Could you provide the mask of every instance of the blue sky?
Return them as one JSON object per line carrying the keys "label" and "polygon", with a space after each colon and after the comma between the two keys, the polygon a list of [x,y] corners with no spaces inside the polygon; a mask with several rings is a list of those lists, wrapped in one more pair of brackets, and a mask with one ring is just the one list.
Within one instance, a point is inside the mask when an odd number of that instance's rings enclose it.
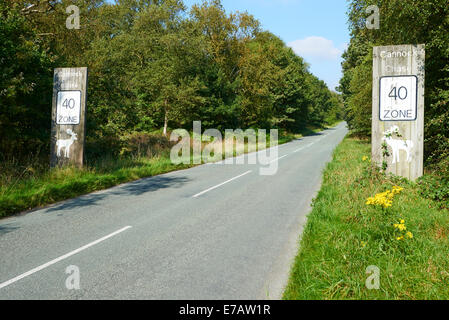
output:
{"label": "blue sky", "polygon": [[[338,84],[341,74],[341,55],[349,42],[349,35],[346,16],[347,6],[346,0],[222,0],[222,4],[228,13],[235,11],[247,12],[255,16],[261,23],[263,29],[271,31],[282,39],[310,64],[310,71],[328,84],[330,89],[334,89]],[[202,3],[202,0],[183,0],[188,7],[195,3]]]}

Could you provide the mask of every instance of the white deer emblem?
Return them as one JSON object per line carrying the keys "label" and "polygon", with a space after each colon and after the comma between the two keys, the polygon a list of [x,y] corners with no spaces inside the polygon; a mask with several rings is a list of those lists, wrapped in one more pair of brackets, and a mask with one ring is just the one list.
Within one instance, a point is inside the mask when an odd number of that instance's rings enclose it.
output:
{"label": "white deer emblem", "polygon": [[396,162],[400,162],[400,150],[404,150],[407,155],[407,162],[411,163],[412,159],[412,150],[414,145],[412,140],[403,140],[393,139],[392,136],[394,134],[399,135],[399,128],[395,125],[391,127],[391,128],[384,132],[384,137],[382,138],[391,148],[393,152],[393,157],[392,164],[395,164]]}
{"label": "white deer emblem", "polygon": [[57,156],[60,157],[61,157],[61,151],[63,147],[64,149],[64,156],[65,158],[69,158],[70,154],[70,148],[71,146],[77,138],[77,134],[72,131],[71,129],[67,129],[66,132],[72,137],[68,139],[61,139],[56,141],[57,151]]}

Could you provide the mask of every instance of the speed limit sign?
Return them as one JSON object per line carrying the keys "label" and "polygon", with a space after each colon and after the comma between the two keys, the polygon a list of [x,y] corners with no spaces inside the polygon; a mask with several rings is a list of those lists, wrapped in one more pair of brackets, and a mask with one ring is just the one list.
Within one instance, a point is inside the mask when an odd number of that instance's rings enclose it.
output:
{"label": "speed limit sign", "polygon": [[61,125],[76,125],[80,123],[81,99],[81,91],[59,91],[57,95],[56,121],[56,124]]}
{"label": "speed limit sign", "polygon": [[417,77],[413,75],[411,76],[388,76],[380,78],[380,83],[379,100],[380,108],[379,117],[381,121],[415,121],[417,118]]}
{"label": "speed limit sign", "polygon": [[371,146],[372,162],[386,174],[392,174],[412,180],[416,180],[423,175],[424,151],[425,68],[425,44],[406,44],[402,45],[374,46],[373,51],[373,67],[371,129]]}

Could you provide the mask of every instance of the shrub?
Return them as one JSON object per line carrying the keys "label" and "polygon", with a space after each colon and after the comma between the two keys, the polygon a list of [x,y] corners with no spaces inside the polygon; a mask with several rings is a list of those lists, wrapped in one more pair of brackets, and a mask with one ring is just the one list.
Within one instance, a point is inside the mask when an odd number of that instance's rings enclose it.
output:
{"label": "shrub", "polygon": [[421,194],[427,198],[434,200],[439,202],[440,208],[444,208],[449,209],[449,176],[440,176],[433,174],[429,175],[425,175],[418,180],[419,185]]}
{"label": "shrub", "polygon": [[152,134],[141,132],[134,132],[121,137],[121,146],[120,155],[136,157],[154,157],[159,156],[168,151],[171,147],[173,145],[167,137],[162,135],[156,134]]}

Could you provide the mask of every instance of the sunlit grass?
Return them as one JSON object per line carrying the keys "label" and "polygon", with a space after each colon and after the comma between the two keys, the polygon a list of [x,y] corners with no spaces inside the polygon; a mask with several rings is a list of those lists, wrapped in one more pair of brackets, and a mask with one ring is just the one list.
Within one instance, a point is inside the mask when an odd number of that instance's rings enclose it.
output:
{"label": "sunlit grass", "polygon": [[37,176],[32,176],[13,185],[2,186],[0,189],[0,216],[4,216],[70,198],[138,179],[188,167],[188,165],[176,165],[172,164],[168,156],[164,156],[149,159],[143,158],[131,160],[132,159],[116,159],[109,162],[104,161],[100,164],[82,169],[71,167],[59,169],[53,169]]}
{"label": "sunlit grass", "polygon": [[[449,299],[449,268],[449,216],[446,211],[438,210],[438,204],[421,197],[417,184],[394,178],[385,178],[370,170],[369,160],[363,161],[363,157],[370,154],[370,143],[347,137],[342,144],[335,150],[333,162],[329,163],[324,173],[322,187],[315,201],[303,233],[299,251],[292,269],[289,282],[284,294],[284,299]],[[384,209],[367,205],[366,200],[376,194],[391,189],[395,184],[405,188],[394,200],[391,208]],[[373,265],[380,269],[380,290],[368,290],[365,285],[367,277],[366,268]],[[408,230],[414,234],[412,239],[398,240],[394,225],[400,219],[404,220]]]}

